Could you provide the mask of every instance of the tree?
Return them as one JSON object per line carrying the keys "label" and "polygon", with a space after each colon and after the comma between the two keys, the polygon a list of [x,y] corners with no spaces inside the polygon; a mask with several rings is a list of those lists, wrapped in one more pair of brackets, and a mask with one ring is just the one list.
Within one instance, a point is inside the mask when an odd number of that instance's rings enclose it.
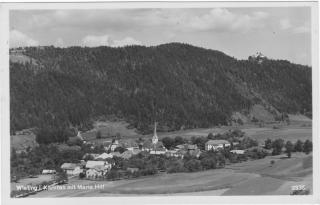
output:
{"label": "tree", "polygon": [[185,142],[185,140],[180,136],[176,136],[174,140],[174,144],[177,145],[184,144]]}
{"label": "tree", "polygon": [[297,140],[294,146],[294,151],[297,152],[302,152],[303,150],[303,142],[301,140]]}
{"label": "tree", "polygon": [[291,141],[287,141],[286,146],[285,144],[286,151],[285,151],[287,154],[288,158],[291,158],[291,152],[292,152],[294,147]]}
{"label": "tree", "polygon": [[213,140],[214,138],[214,137],[213,133],[209,133],[207,137],[209,140]]}
{"label": "tree", "polygon": [[283,146],[284,146],[284,140],[282,139],[276,139],[276,140],[272,142],[272,149],[273,147],[272,155],[277,155],[281,154]]}
{"label": "tree", "polygon": [[265,140],[265,149],[271,149],[272,147],[272,143],[271,139],[267,138],[269,139]]}
{"label": "tree", "polygon": [[170,137],[164,137],[162,140],[163,145],[169,150],[175,146],[175,140]]}
{"label": "tree", "polygon": [[311,141],[310,140],[306,140],[304,143],[303,147],[303,151],[305,154],[309,154],[312,150],[313,146]]}
{"label": "tree", "polygon": [[101,139],[102,137],[101,131],[99,129],[96,133],[96,137],[97,139]]}

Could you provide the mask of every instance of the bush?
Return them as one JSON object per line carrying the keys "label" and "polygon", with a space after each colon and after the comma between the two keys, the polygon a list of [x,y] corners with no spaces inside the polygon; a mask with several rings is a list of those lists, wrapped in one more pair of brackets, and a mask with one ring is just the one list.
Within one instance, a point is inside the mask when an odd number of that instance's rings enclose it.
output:
{"label": "bush", "polygon": [[289,195],[309,195],[310,194],[310,190],[308,189],[304,190],[295,190]]}
{"label": "bush", "polygon": [[215,158],[213,157],[204,157],[206,158],[202,158],[200,162],[201,162],[201,165],[203,169],[215,169],[217,166],[217,162]]}
{"label": "bush", "polygon": [[195,159],[191,159],[191,160],[185,162],[184,166],[188,172],[194,172],[202,170],[202,168],[200,160]]}
{"label": "bush", "polygon": [[257,148],[255,148],[251,150],[246,152],[247,156],[253,159],[260,159],[265,158],[268,154],[265,150]]}
{"label": "bush", "polygon": [[311,141],[310,140],[306,140],[303,146],[303,151],[305,154],[309,154],[312,150],[313,146]]}
{"label": "bush", "polygon": [[291,141],[287,141],[286,146],[285,144],[286,151],[285,151],[287,154],[288,158],[291,158],[291,152],[292,152],[294,147],[293,146],[292,142]]}
{"label": "bush", "polygon": [[183,165],[183,162],[181,160],[177,160],[173,159],[175,160],[171,160],[167,162],[166,167],[166,171],[169,173],[173,173],[182,172],[186,171]]}
{"label": "bush", "polygon": [[267,139],[266,141],[265,139],[265,149],[271,149],[272,147],[272,143],[271,139]]}
{"label": "bush", "polygon": [[276,161],[272,160],[270,162],[271,165],[275,164],[275,162]]}

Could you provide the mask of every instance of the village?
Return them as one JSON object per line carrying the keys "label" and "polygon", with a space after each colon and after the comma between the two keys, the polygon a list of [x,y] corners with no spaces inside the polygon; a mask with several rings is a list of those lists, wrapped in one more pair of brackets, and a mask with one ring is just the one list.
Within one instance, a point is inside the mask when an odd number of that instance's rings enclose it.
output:
{"label": "village", "polygon": [[[104,141],[103,143],[104,153],[86,153],[82,158],[81,163],[74,163],[66,162],[61,165],[61,169],[66,173],[68,177],[79,177],[82,179],[97,179],[102,178],[107,175],[115,164],[113,158],[119,158],[127,160],[133,156],[143,152],[149,155],[161,155],[167,157],[172,157],[180,159],[183,159],[186,154],[190,156],[198,159],[203,152],[212,151],[217,151],[234,146],[238,145],[238,142],[231,143],[226,140],[210,140],[205,143],[205,150],[201,150],[196,144],[186,143],[177,145],[172,149],[168,150],[158,138],[156,124],[155,122],[153,138],[142,142],[131,142],[124,140],[123,141],[116,139],[109,141]],[[246,150],[234,149],[229,151],[234,154],[243,155]],[[56,170],[43,169],[42,174],[57,174]],[[85,143],[92,145],[90,149],[94,149],[94,144],[85,142],[79,131],[76,137]],[[123,171],[128,171],[132,173],[140,169],[136,167],[129,167]]]}

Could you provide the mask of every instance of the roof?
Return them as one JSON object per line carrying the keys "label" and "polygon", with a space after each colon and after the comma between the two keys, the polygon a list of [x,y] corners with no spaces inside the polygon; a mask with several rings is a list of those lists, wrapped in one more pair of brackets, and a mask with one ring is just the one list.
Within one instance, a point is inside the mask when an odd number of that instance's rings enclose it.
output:
{"label": "roof", "polygon": [[139,149],[134,149],[131,151],[133,155],[135,155],[141,152],[141,150]]}
{"label": "roof", "polygon": [[189,153],[194,156],[200,155],[201,153],[202,152],[198,149],[194,150],[191,150]]}
{"label": "roof", "polygon": [[104,161],[87,161],[86,166],[86,168],[94,168],[94,167],[99,165],[104,166],[106,162]]}
{"label": "roof", "polygon": [[121,157],[127,159],[129,158],[134,154],[130,151],[126,151],[122,153],[121,156]]}
{"label": "roof", "polygon": [[197,145],[188,144],[187,147],[189,149],[197,149]]}
{"label": "roof", "polygon": [[88,156],[92,156],[94,158],[98,157],[100,154],[91,153],[87,153],[81,158],[83,159]]}
{"label": "roof", "polygon": [[73,163],[65,163],[61,165],[61,169],[68,170],[73,170],[78,166],[80,165]]}
{"label": "roof", "polygon": [[214,145],[225,144],[229,144],[231,143],[226,140],[208,140],[210,141],[206,142],[206,145]]}
{"label": "roof", "polygon": [[92,168],[98,171],[103,171],[108,169],[108,168],[102,165],[97,165]]}
{"label": "roof", "polygon": [[111,152],[110,154],[117,157],[121,157],[121,156],[120,152]]}
{"label": "roof", "polygon": [[94,158],[96,159],[102,159],[113,158],[113,155],[111,154],[104,153],[96,157]]}
{"label": "roof", "polygon": [[185,145],[183,144],[175,146],[180,149],[186,148],[185,147]]}

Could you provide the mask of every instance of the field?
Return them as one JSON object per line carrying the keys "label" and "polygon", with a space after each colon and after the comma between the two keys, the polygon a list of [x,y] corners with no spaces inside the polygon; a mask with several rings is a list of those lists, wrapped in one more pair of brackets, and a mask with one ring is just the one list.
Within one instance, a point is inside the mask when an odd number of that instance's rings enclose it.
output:
{"label": "field", "polygon": [[10,138],[11,147],[16,149],[17,151],[21,151],[26,149],[29,147],[34,148],[32,147],[37,146],[36,139],[35,141],[36,137],[35,134],[31,131],[27,130],[16,134],[17,135],[11,135]]}
{"label": "field", "polygon": [[[93,126],[95,127],[93,129],[82,134],[85,140],[94,143],[100,143],[107,140],[111,140],[112,136],[116,136],[118,134],[124,138],[128,138],[137,137],[138,135],[136,131],[136,129],[132,129],[128,128],[129,124],[127,122],[123,121],[114,121],[116,122],[110,121],[96,121]],[[100,139],[96,139],[96,134],[99,130],[101,133],[102,138]]]}
{"label": "field", "polygon": [[12,190],[16,190],[16,186],[24,185],[24,186],[28,185],[33,186],[37,186],[35,185],[41,184],[41,183],[46,181],[47,182],[53,180],[53,175],[38,175],[37,177],[33,178],[28,178],[20,179],[17,183],[13,182],[11,184],[11,188]]}
{"label": "field", "polygon": [[[73,189],[75,190],[59,190],[43,191],[31,197],[71,197],[82,196],[86,197],[93,196],[128,196],[151,195],[271,195],[275,194],[280,195],[288,195],[291,191],[291,186],[304,184],[308,190],[312,191],[312,156],[301,153],[294,153],[290,159],[283,155],[275,156],[270,156],[260,160],[250,161],[226,166],[226,168],[193,173],[162,174],[155,176],[131,180],[109,181],[93,181],[73,179],[69,181],[68,185],[94,185],[98,184],[103,185],[103,189],[83,190]],[[276,162],[272,165],[269,163],[272,159]]]}

